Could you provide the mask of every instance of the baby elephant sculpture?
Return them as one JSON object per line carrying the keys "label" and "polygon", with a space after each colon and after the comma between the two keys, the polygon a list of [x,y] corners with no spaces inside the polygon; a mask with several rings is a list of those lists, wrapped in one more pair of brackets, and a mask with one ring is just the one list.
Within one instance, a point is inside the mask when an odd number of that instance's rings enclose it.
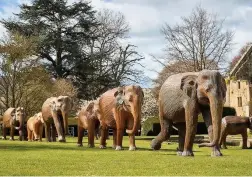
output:
{"label": "baby elephant sculpture", "polygon": [[14,131],[15,129],[19,131],[19,139],[20,141],[24,140],[24,109],[23,107],[20,107],[16,108],[8,108],[3,115],[3,126],[2,124],[3,135],[2,139],[6,140],[6,128],[10,128],[10,140],[14,140]]}
{"label": "baby elephant sculpture", "polygon": [[247,136],[248,138],[247,132],[247,128],[251,129],[252,131],[252,117],[248,117],[232,116],[227,116],[222,119],[221,133],[220,146],[222,145],[222,148],[227,149],[226,144],[226,139],[227,135],[234,135],[241,134],[242,136],[242,149],[246,149],[247,147]]}
{"label": "baby elephant sculpture", "polygon": [[[68,115],[73,105],[71,98],[67,96],[61,96],[57,97],[52,97],[47,99],[42,106],[42,115],[45,125],[45,134],[47,141],[56,141],[56,129],[57,131],[58,137],[58,141],[61,142],[65,142],[65,135],[67,134],[68,126]],[[51,134],[50,127],[52,127],[52,132]]]}
{"label": "baby elephant sculpture", "polygon": [[94,147],[94,142],[95,134],[97,133],[96,130],[99,129],[99,125],[100,125],[97,114],[98,114],[97,109],[98,111],[98,103],[94,101],[88,103],[88,105],[82,108],[78,115],[78,141],[77,145],[79,146],[83,146],[82,140],[83,138],[84,129],[88,130],[88,147]]}
{"label": "baby elephant sculpture", "polygon": [[113,147],[117,150],[122,150],[122,141],[125,128],[126,128],[126,133],[128,133],[130,142],[129,150],[136,150],[135,141],[135,134],[139,128],[141,119],[141,108],[143,103],[143,99],[144,95],[141,86],[131,85],[130,86],[126,86],[112,89],[102,94],[99,100],[99,115],[98,117],[100,121],[101,127],[101,137],[100,148],[106,148],[106,143],[108,128],[113,128]]}
{"label": "baby elephant sculpture", "polygon": [[27,127],[28,141],[35,141],[33,140],[38,141],[42,141],[43,125],[44,121],[43,120],[42,114],[41,112],[34,115],[34,116],[29,118],[27,122]]}

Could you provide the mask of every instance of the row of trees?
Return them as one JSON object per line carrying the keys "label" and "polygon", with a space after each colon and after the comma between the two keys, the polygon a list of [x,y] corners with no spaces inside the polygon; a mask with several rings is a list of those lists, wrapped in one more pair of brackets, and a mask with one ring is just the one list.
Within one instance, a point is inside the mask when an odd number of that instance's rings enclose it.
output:
{"label": "row of trees", "polygon": [[94,99],[107,89],[115,87],[125,83],[138,82],[143,78],[143,72],[135,68],[136,65],[140,65],[140,61],[144,59],[137,51],[137,47],[124,41],[128,36],[130,28],[123,14],[106,9],[96,12],[89,2],[83,1],[68,4],[66,0],[32,0],[31,5],[23,4],[20,7],[20,13],[16,14],[14,19],[2,19],[1,22],[8,31],[8,35],[0,42],[0,68],[1,72],[0,85],[1,104],[4,109],[21,105],[25,107],[29,115],[39,110],[44,100],[50,96],[56,96],[62,94],[76,98],[89,100]]}
{"label": "row of trees", "polygon": [[[17,17],[13,19],[2,20],[1,22],[9,32],[9,36],[1,42],[0,48],[1,64],[1,70],[0,91],[3,96],[0,100],[4,107],[23,105],[28,105],[33,101],[31,105],[36,106],[41,104],[36,104],[34,97],[43,100],[50,95],[67,94],[80,99],[92,100],[108,89],[118,86],[125,83],[138,83],[144,78],[144,74],[141,70],[137,70],[135,66],[137,65],[141,66],[140,62],[145,58],[137,52],[137,47],[132,44],[125,43],[126,39],[129,35],[130,28],[123,14],[106,9],[96,12],[89,3],[82,1],[76,2],[72,4],[68,4],[66,0],[33,0],[31,5],[22,4],[20,7],[20,13],[14,15]],[[217,15],[209,13],[198,5],[192,12],[190,16],[181,18],[181,23],[174,26],[165,23],[161,29],[163,35],[167,42],[165,50],[165,56],[163,59],[152,57],[163,66],[163,69],[154,81],[155,87],[153,88],[156,98],[161,85],[169,75],[184,72],[199,71],[203,69],[219,69],[223,71],[223,67],[227,62],[226,57],[231,48],[232,44],[233,32],[228,30],[223,30],[223,20],[219,20]],[[29,100],[24,103],[24,97]],[[62,86],[66,85],[67,89]]]}

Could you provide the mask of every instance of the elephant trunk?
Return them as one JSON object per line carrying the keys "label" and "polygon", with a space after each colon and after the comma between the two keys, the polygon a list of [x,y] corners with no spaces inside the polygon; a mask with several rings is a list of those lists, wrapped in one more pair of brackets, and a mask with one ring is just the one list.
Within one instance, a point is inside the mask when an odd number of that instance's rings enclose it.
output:
{"label": "elephant trunk", "polygon": [[67,135],[68,135],[68,116],[67,116],[65,111],[62,111],[63,125],[64,125],[63,129],[64,127],[64,134]]}
{"label": "elephant trunk", "polygon": [[134,104],[133,110],[132,108],[131,111],[134,119],[133,128],[130,130],[127,129],[126,132],[127,133],[131,135],[136,133],[140,124],[141,118],[141,105],[140,101],[136,102],[139,104]]}
{"label": "elephant trunk", "polygon": [[210,110],[212,118],[213,137],[213,138],[212,142],[209,143],[205,143],[199,144],[199,147],[212,147],[218,145],[219,143],[221,128],[221,123],[223,107],[223,101],[222,99],[218,99],[214,96],[213,95],[209,95],[210,106]]}

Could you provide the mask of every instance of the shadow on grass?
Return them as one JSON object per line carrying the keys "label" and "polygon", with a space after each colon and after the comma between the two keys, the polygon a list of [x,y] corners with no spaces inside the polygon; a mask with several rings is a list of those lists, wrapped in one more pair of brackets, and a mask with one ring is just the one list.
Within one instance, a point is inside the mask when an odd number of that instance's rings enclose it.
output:
{"label": "shadow on grass", "polygon": [[[73,146],[64,146],[65,143],[59,144],[52,143],[48,142],[47,144],[42,144],[36,143],[28,144],[31,142],[28,142],[24,144],[12,144],[14,143],[6,144],[1,144],[0,142],[0,150],[17,151],[27,151],[32,150],[30,151],[43,150],[54,150],[77,151],[115,151],[111,146],[107,146],[107,148],[105,149],[100,149],[97,145],[93,148],[89,148],[86,143],[81,147],[77,147],[77,145]],[[156,151],[149,148],[137,147],[137,150],[135,151],[144,151],[163,152],[176,152],[176,149],[161,149]],[[128,151],[128,147],[127,146],[123,146],[124,150],[122,151]]]}

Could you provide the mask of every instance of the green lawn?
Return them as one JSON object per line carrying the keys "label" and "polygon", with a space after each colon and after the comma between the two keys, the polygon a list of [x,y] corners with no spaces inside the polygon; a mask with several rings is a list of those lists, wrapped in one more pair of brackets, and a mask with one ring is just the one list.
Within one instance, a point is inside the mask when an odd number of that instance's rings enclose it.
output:
{"label": "green lawn", "polygon": [[69,138],[66,143],[26,142],[3,140],[0,141],[0,175],[38,175],[42,176],[51,175],[99,175],[146,175],[219,175],[252,175],[252,149],[242,150],[238,147],[231,147],[227,150],[222,151],[225,156],[216,158],[210,157],[210,148],[199,148],[194,144],[195,157],[180,157],[176,155],[177,143],[171,144],[163,143],[162,150],[158,151],[152,151],[149,149],[150,139],[143,137],[137,137],[136,142],[139,150],[133,152],[127,150],[128,144],[128,137],[124,137],[125,150],[121,151],[116,151],[111,149],[111,140],[108,141],[108,148],[104,150],[98,148],[99,142],[96,140],[96,147],[92,149],[87,147],[87,139],[85,139],[84,147],[76,147],[76,138]]}

